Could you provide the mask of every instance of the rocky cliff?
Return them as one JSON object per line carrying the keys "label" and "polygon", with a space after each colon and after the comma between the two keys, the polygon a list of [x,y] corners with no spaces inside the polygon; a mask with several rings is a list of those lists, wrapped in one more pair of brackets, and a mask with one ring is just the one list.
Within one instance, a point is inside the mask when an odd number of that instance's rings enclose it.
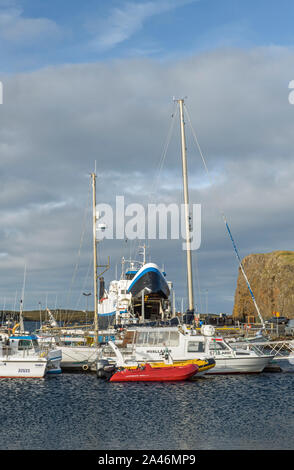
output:
{"label": "rocky cliff", "polygon": [[[263,254],[252,254],[244,258],[242,263],[247,276],[260,311],[265,320],[271,318],[274,312],[278,311],[281,316],[285,316],[289,318],[294,318],[294,251],[275,251],[275,252]],[[246,283],[240,268],[239,269],[233,314],[233,316],[238,319],[245,318],[252,315],[257,316],[256,310]]]}

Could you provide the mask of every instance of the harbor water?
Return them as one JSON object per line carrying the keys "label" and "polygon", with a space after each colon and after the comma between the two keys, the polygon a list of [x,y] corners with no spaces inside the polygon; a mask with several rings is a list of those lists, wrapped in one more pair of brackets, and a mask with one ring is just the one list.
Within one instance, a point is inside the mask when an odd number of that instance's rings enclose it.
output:
{"label": "harbor water", "polygon": [[294,450],[293,372],[289,370],[279,373],[263,373],[255,375],[223,376],[207,376],[191,382],[171,383],[112,383],[99,379],[92,373],[63,373],[57,376],[48,376],[43,379],[0,379],[0,412],[1,416],[0,439],[0,450],[108,450],[145,450],[149,449],[162,450]]}

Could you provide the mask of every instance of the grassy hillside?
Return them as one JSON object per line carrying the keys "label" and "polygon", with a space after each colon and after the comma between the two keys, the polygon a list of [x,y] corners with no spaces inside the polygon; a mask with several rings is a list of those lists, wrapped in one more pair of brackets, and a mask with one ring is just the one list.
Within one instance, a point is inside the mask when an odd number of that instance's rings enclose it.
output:
{"label": "grassy hillside", "polygon": [[[94,312],[88,312],[71,310],[59,309],[55,311],[52,309],[52,313],[57,321],[65,321],[71,322],[80,321],[93,320],[94,316]],[[23,317],[25,321],[39,321],[41,315],[41,321],[43,322],[48,319],[48,313],[45,311],[34,310],[30,311],[23,311]],[[6,315],[12,314],[14,318],[18,318],[19,312],[11,312],[6,311],[3,315],[8,314]]]}

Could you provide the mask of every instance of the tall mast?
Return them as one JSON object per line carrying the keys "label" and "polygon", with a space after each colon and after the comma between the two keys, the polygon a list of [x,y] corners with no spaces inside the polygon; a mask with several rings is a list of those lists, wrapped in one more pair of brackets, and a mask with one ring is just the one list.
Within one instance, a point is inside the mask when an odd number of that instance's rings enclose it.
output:
{"label": "tall mast", "polygon": [[20,316],[19,314],[20,332],[23,333],[24,333],[24,329],[23,314],[23,308],[24,296],[25,290],[26,272],[26,266],[25,264],[24,273],[23,285],[22,292],[22,296],[20,302]]}
{"label": "tall mast", "polygon": [[190,241],[189,206],[188,183],[186,151],[185,129],[184,118],[184,113],[183,109],[184,99],[179,99],[178,101],[180,109],[180,117],[181,139],[182,161],[183,184],[184,194],[185,215],[186,237],[186,246],[187,268],[188,294],[188,303],[189,309],[192,313],[194,310],[193,286],[192,271],[192,255]]}
{"label": "tall mast", "polygon": [[96,224],[97,220],[96,209],[96,173],[92,173],[91,176],[92,180],[93,200],[93,250],[94,282],[94,321],[95,337],[95,341],[96,345],[98,341],[98,313],[97,304],[98,300],[97,283],[97,252],[96,229]]}

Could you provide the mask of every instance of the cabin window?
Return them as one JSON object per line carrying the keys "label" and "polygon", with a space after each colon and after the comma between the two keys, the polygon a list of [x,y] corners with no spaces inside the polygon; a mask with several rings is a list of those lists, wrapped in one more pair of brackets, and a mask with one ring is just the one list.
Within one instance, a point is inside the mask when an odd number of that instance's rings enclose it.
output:
{"label": "cabin window", "polygon": [[157,332],[149,332],[148,343],[151,347],[152,346],[157,343]]}
{"label": "cabin window", "polygon": [[188,344],[187,352],[192,352],[190,353],[199,352],[204,352],[204,343],[201,341],[189,341]]}
{"label": "cabin window", "polygon": [[209,348],[211,350],[225,350],[229,348],[222,342],[220,341],[212,341],[211,343],[210,341]]}
{"label": "cabin window", "polygon": [[144,332],[143,337],[143,344],[146,345],[148,344],[148,340],[149,334],[148,332]]}
{"label": "cabin window", "polygon": [[158,345],[162,346],[166,346],[169,345],[169,331],[161,331],[159,332],[158,333]]}
{"label": "cabin window", "polygon": [[169,345],[172,346],[178,346],[179,342],[179,333],[176,331],[171,331],[170,334],[170,341]]}
{"label": "cabin window", "polygon": [[168,346],[178,346],[179,342],[179,336],[178,332],[172,332],[161,330],[163,331],[159,331],[139,332],[136,343],[140,346],[161,346],[159,347]]}
{"label": "cabin window", "polygon": [[136,342],[138,345],[142,345],[143,341],[143,334],[141,333],[140,332],[137,336],[137,338]]}
{"label": "cabin window", "polygon": [[148,332],[140,332],[138,335],[137,344],[140,345],[146,345],[148,342]]}
{"label": "cabin window", "polygon": [[19,340],[18,345],[18,350],[23,350],[32,349],[32,345],[33,347],[31,340]]}

